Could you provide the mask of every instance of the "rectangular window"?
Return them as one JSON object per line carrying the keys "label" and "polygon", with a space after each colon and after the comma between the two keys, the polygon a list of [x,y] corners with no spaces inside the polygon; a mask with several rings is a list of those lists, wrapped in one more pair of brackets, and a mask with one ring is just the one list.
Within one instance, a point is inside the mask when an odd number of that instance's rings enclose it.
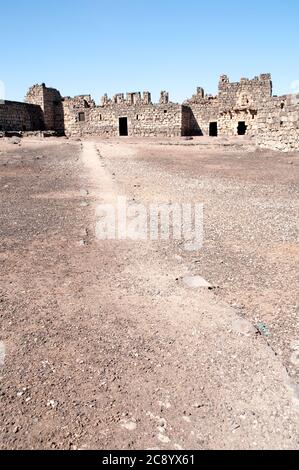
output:
{"label": "rectangular window", "polygon": [[84,112],[80,112],[78,115],[79,122],[84,122],[85,120],[85,114]]}

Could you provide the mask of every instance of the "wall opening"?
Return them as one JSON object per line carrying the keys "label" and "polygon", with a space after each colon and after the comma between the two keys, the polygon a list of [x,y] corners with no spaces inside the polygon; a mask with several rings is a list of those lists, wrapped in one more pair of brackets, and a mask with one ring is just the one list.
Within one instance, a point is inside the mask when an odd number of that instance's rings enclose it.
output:
{"label": "wall opening", "polygon": [[239,121],[237,131],[238,131],[238,135],[245,135],[247,130],[247,127],[245,121]]}
{"label": "wall opening", "polygon": [[78,115],[79,122],[84,122],[85,120],[85,114],[84,112],[80,112]]}
{"label": "wall opening", "polygon": [[122,136],[128,136],[128,121],[127,117],[122,117],[120,118],[119,119],[119,135]]}
{"label": "wall opening", "polygon": [[218,123],[216,122],[210,122],[209,127],[209,136],[213,137],[217,137],[218,135]]}

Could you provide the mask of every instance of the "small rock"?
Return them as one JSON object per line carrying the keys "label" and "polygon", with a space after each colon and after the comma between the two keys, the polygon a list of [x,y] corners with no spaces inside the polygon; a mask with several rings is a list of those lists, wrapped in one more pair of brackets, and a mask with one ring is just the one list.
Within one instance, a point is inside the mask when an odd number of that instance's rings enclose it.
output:
{"label": "small rock", "polygon": [[52,407],[54,410],[58,405],[59,404],[58,401],[51,399],[53,400],[48,400],[47,405],[48,407]]}
{"label": "small rock", "polygon": [[170,443],[171,441],[169,437],[164,434],[161,434],[161,433],[157,435],[158,440],[163,443],[166,444]]}
{"label": "small rock", "polygon": [[21,138],[17,137],[13,137],[8,141],[12,144],[16,144],[14,145],[20,144],[21,140]]}
{"label": "small rock", "polygon": [[187,422],[190,423],[191,423],[191,421],[190,417],[186,416],[185,417],[184,415],[182,419]]}
{"label": "small rock", "polygon": [[299,340],[294,340],[291,344],[290,346],[291,350],[295,351],[299,350]]}
{"label": "small rock", "polygon": [[184,450],[182,446],[178,444],[174,444],[175,451],[176,450]]}
{"label": "small rock", "polygon": [[127,421],[123,421],[121,424],[121,426],[129,431],[133,431],[136,430],[137,426],[136,422],[134,420],[131,420]]}
{"label": "small rock", "polygon": [[183,278],[183,281],[186,286],[192,288],[212,288],[211,284],[208,283],[205,279],[200,276],[192,276],[188,275]]}
{"label": "small rock", "polygon": [[295,350],[292,354],[290,358],[290,361],[293,365],[298,366],[299,364],[299,350]]}
{"label": "small rock", "polygon": [[0,341],[0,367],[4,365],[5,357],[5,346],[4,342]]}
{"label": "small rock", "polygon": [[258,333],[257,329],[247,320],[242,318],[237,318],[239,319],[234,320],[232,324],[232,327],[235,332],[248,336],[254,335]]}

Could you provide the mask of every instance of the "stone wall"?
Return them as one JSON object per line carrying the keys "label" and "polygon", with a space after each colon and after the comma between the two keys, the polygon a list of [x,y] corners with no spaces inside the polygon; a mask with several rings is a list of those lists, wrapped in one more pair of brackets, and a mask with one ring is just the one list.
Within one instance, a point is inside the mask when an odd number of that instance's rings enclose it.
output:
{"label": "stone wall", "polygon": [[6,102],[0,106],[0,130],[21,131],[46,130],[69,136],[99,135],[109,137],[123,135],[148,137],[153,136],[167,137],[213,135],[225,136],[246,135],[253,137],[260,146],[272,149],[286,151],[298,149],[299,122],[299,95],[272,96],[272,83],[270,74],[263,74],[252,79],[243,78],[238,82],[231,83],[226,74],[220,77],[218,94],[214,96],[205,94],[203,88],[198,87],[195,94],[181,105],[170,102],[168,91],[161,91],[159,103],[153,103],[149,92],[120,93],[110,98],[105,94],[98,106],[89,95],[80,95],[73,98],[69,97],[62,98],[58,90],[46,87],[45,84],[35,85],[29,89],[25,99],[26,103]]}
{"label": "stone wall", "polygon": [[91,99],[86,100],[86,97],[65,98],[63,102],[65,127],[65,131],[66,135],[75,135],[82,136],[90,134],[94,134],[108,136],[116,136],[120,135],[120,118],[126,118],[128,135],[148,137],[153,136],[161,136],[170,137],[182,135],[182,106],[174,103],[169,103],[167,92],[161,92],[160,104],[152,104],[150,92],[138,93],[127,93],[126,97],[122,94],[115,95],[111,100],[106,95],[102,98],[100,106],[96,106]]}
{"label": "stone wall", "polygon": [[257,122],[256,117],[259,111],[267,102],[271,100],[272,92],[272,83],[270,74],[263,74],[251,80],[243,77],[239,82],[231,83],[226,75],[221,75],[219,83],[219,90],[217,96],[205,95],[203,88],[197,88],[197,93],[183,104],[191,109],[190,132],[191,135],[209,135],[210,131],[210,123],[217,123],[217,131],[219,136],[227,136],[238,135],[240,122],[245,123],[245,130],[246,134],[253,136],[257,133]]}
{"label": "stone wall", "polygon": [[257,144],[262,147],[280,151],[293,151],[299,149],[299,95],[287,95],[280,97],[273,97],[271,101],[263,104],[264,105],[259,112],[257,119],[258,130],[257,133]]}
{"label": "stone wall", "polygon": [[44,129],[44,120],[43,113],[40,106],[36,105],[16,102],[10,101],[0,102],[0,131],[35,131]]}
{"label": "stone wall", "polygon": [[25,98],[25,102],[33,104],[40,106],[43,112],[44,116],[44,121],[46,130],[54,130],[62,134],[64,133],[64,116],[62,102],[62,98],[59,91],[53,88],[47,88],[45,84],[38,85],[38,84],[31,87],[28,92]]}
{"label": "stone wall", "polygon": [[209,130],[210,122],[217,122],[219,118],[219,102],[218,97],[209,96],[205,96],[202,88],[197,88],[197,94],[195,95],[189,100],[183,104],[190,109],[190,116],[189,129],[187,135],[192,135],[196,136],[209,135]]}
{"label": "stone wall", "polygon": [[240,82],[230,83],[229,78],[225,75],[221,75],[219,82],[219,91],[218,95],[219,99],[219,107],[220,113],[235,110],[253,109],[256,110],[260,107],[260,102],[271,98],[272,94],[272,83],[270,74],[262,74],[258,77],[254,77],[252,80],[245,78],[241,78]]}

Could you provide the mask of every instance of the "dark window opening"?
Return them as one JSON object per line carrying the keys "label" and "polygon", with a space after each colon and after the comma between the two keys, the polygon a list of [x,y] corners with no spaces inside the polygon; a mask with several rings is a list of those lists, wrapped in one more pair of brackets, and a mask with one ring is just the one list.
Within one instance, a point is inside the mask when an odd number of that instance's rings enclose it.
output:
{"label": "dark window opening", "polygon": [[85,114],[84,112],[80,112],[78,115],[79,122],[84,122],[85,120]]}
{"label": "dark window opening", "polygon": [[119,118],[119,135],[122,136],[128,136],[128,121],[126,117],[121,117],[123,118]]}
{"label": "dark window opening", "polygon": [[3,126],[1,124],[0,126],[0,131],[4,130],[3,129]]}
{"label": "dark window opening", "polygon": [[217,137],[218,135],[218,123],[216,122],[211,122],[209,126],[209,136],[213,137]]}
{"label": "dark window opening", "polygon": [[167,112],[167,110],[164,110],[165,115]]}
{"label": "dark window opening", "polygon": [[283,126],[283,121],[280,121],[280,126]]}
{"label": "dark window opening", "polygon": [[282,108],[280,109],[284,109],[285,103],[282,102],[280,107]]}
{"label": "dark window opening", "polygon": [[27,130],[26,125],[23,125],[22,128],[23,131],[26,131]]}
{"label": "dark window opening", "polygon": [[240,121],[238,124],[238,135],[245,135],[247,130],[247,127],[245,122],[244,121]]}
{"label": "dark window opening", "polygon": [[99,120],[102,121],[102,115],[100,113],[99,118]]}

